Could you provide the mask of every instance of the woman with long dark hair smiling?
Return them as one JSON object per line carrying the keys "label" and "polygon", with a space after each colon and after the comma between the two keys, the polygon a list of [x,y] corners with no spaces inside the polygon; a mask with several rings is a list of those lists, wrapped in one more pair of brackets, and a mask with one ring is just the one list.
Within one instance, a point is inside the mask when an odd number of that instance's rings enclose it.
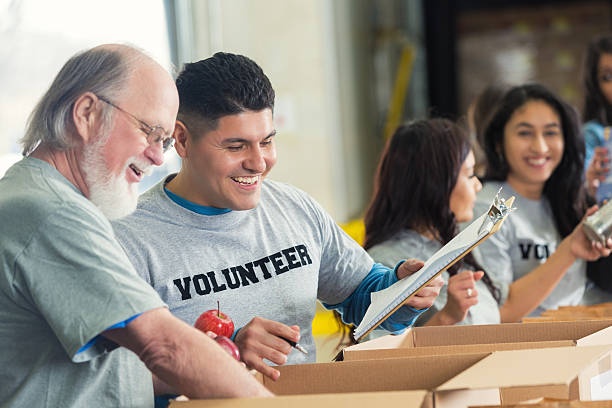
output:
{"label": "woman with long dark hair smiling", "polygon": [[516,211],[510,215],[498,232],[475,249],[476,256],[487,269],[501,290],[503,304],[500,310],[502,322],[518,321],[525,315],[539,315],[543,310],[555,308],[560,305],[574,305],[580,302],[584,292],[586,279],[586,260],[595,260],[610,253],[610,249],[588,241],[579,224],[584,215],[594,212],[595,207],[587,209],[587,199],[583,184],[584,140],[579,130],[576,112],[544,86],[536,84],[527,84],[510,89],[501,101],[484,134],[484,148],[487,159],[487,168],[483,190],[479,193],[476,207],[477,211],[485,211],[499,188],[503,187],[503,196],[516,196]]}
{"label": "woman with long dark hair smiling", "polygon": [[[389,141],[381,159],[375,179],[375,194],[365,216],[366,234],[365,247],[375,261],[392,266],[406,257],[428,258],[457,234],[457,222],[470,221],[473,217],[473,209],[477,191],[482,187],[474,174],[474,155],[466,132],[451,121],[442,119],[416,121],[399,127]],[[417,324],[437,325],[498,323],[500,319],[499,312],[499,292],[489,277],[469,253],[462,263],[455,265],[442,275],[449,285],[443,288],[433,306],[417,320]]]}

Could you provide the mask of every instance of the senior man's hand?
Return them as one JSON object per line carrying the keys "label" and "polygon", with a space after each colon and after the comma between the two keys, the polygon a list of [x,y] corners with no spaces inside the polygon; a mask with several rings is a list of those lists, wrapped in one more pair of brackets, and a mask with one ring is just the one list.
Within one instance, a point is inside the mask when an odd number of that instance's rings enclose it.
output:
{"label": "senior man's hand", "polygon": [[[445,283],[441,276],[436,276],[428,285],[424,287],[404,303],[404,304],[412,307],[416,309],[425,309],[431,307],[439,294],[440,290]],[[397,270],[397,275],[398,279],[402,279],[414,273],[422,268],[425,262],[415,259],[407,259]]]}

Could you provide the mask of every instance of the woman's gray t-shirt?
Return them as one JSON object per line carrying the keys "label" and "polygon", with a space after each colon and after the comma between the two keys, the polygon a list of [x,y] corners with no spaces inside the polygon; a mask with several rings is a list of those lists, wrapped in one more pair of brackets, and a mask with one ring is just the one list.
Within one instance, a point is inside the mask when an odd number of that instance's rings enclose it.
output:
{"label": "woman's gray t-shirt", "polygon": [[[403,259],[414,258],[425,261],[443,246],[439,243],[423,236],[413,230],[403,230],[390,239],[369,249],[368,252],[374,260],[387,266],[392,267]],[[474,286],[478,292],[479,303],[471,307],[465,319],[458,324],[463,325],[500,323],[499,306],[484,282],[478,280]],[[445,306],[447,301],[447,286],[445,285],[431,308],[420,316],[416,322],[417,326],[424,325],[431,317]],[[442,274],[443,279],[448,283],[449,275],[445,270]]]}
{"label": "woman's gray t-shirt", "polygon": [[[476,198],[475,214],[481,214],[488,209],[498,190],[502,187],[501,197],[515,196],[514,206],[516,210],[505,220],[501,229],[474,249],[475,257],[491,276],[501,290],[503,304],[507,298],[510,284],[514,281],[529,273],[547,260],[550,255],[556,250],[562,239],[556,227],[551,209],[547,199],[530,200],[521,196],[506,182],[486,182]],[[539,316],[544,310],[555,309],[561,305],[576,305],[580,303],[585,289],[586,277],[586,262],[578,259],[570,266],[561,280],[550,294],[530,316]]]}

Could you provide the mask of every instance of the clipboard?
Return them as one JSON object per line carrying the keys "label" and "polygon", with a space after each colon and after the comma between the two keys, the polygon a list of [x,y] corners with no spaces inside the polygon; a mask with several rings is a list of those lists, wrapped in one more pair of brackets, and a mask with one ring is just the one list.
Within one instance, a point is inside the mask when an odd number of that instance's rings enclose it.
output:
{"label": "clipboard", "polygon": [[512,208],[514,196],[506,200],[499,197],[501,188],[496,195],[488,211],[479,217],[433,255],[420,270],[383,290],[371,293],[371,302],[361,322],[355,330],[354,337],[358,342],[385,320],[408,300],[437,276],[460,260],[478,245],[500,229],[505,219],[516,208]]}

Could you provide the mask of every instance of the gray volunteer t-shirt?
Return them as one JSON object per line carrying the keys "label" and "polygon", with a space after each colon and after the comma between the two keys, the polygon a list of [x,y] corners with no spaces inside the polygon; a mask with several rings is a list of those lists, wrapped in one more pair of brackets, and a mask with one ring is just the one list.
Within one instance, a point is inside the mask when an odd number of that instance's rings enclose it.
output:
{"label": "gray volunteer t-shirt", "polygon": [[87,343],[109,327],[148,310],[165,306],[158,295],[136,273],[115,238],[110,224],[100,211],[54,168],[46,162],[31,158],[25,158],[10,168],[0,182],[0,217],[2,221],[2,240],[0,259],[0,399],[4,407],[74,407],[99,406],[144,407],[153,405],[152,375],[136,355],[101,338],[84,351],[77,352]]}
{"label": "gray volunteer t-shirt", "polygon": [[[546,198],[532,201],[521,196],[506,182],[487,182],[478,194],[475,209],[475,214],[481,214],[487,210],[499,189],[503,187],[500,195],[505,198],[515,196],[514,206],[516,210],[506,218],[501,229],[474,249],[474,253],[476,258],[492,277],[501,290],[503,304],[507,298],[510,284],[528,273],[547,260],[561,242],[561,238],[556,228],[551,209]],[[574,305],[579,304],[584,293],[586,280],[586,261],[578,260],[569,267],[564,276],[552,292],[530,316],[538,316],[546,309],[554,309],[561,305]]]}
{"label": "gray volunteer t-shirt", "polygon": [[[403,259],[414,258],[425,261],[442,247],[441,243],[429,239],[412,230],[403,230],[390,239],[369,249],[368,252],[374,260],[388,266],[394,265]],[[458,324],[464,325],[479,324],[495,324],[500,322],[499,306],[488,288],[482,281],[475,282],[475,287],[478,292],[478,303],[470,308],[465,319]],[[432,307],[421,315],[416,322],[417,326],[424,325],[431,317],[445,306],[448,298],[447,286],[445,285],[441,290]],[[449,278],[448,272],[444,271],[441,276],[447,283]]]}
{"label": "gray volunteer t-shirt", "polygon": [[288,355],[288,364],[315,362],[316,352],[311,328],[316,308],[316,299],[331,305],[340,304],[355,290],[373,266],[373,261],[364,250],[341,230],[319,204],[302,191],[287,184],[266,180],[262,187],[260,203],[254,209],[214,215],[197,214],[177,204],[168,197],[161,182],[142,195],[136,213],[113,224],[118,238],[136,268],[169,306],[172,313],[192,326],[200,314],[209,309],[216,309],[219,300],[221,310],[231,317],[238,329],[257,316],[291,325],[298,325],[301,330],[300,344],[310,352],[306,356],[295,349]]}

